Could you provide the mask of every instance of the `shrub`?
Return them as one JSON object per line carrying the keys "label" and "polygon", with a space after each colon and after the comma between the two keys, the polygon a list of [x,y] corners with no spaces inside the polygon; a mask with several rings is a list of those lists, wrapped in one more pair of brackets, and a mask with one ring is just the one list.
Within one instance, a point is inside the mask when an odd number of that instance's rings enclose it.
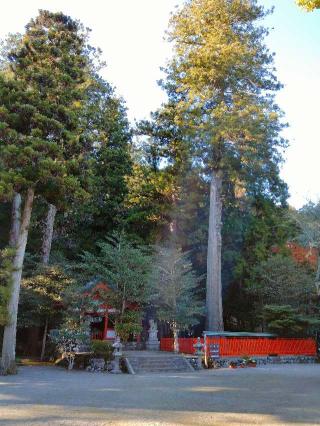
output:
{"label": "shrub", "polygon": [[122,342],[128,342],[130,335],[134,335],[138,334],[142,331],[141,320],[141,311],[126,310],[122,315],[121,322],[120,321],[116,323],[115,328],[116,333],[120,338]]}
{"label": "shrub", "polygon": [[113,358],[113,348],[111,343],[107,341],[103,340],[92,340],[91,344],[91,348],[93,352],[94,357],[98,358],[102,358],[107,362],[112,360]]}
{"label": "shrub", "polygon": [[50,338],[52,342],[56,344],[56,348],[62,355],[62,357],[67,359],[68,363],[68,368],[70,371],[73,367],[75,358],[75,353],[79,352],[79,349],[83,346],[87,344],[88,340],[88,333],[82,328],[78,326],[71,326],[66,324],[61,329],[57,330],[50,330]]}

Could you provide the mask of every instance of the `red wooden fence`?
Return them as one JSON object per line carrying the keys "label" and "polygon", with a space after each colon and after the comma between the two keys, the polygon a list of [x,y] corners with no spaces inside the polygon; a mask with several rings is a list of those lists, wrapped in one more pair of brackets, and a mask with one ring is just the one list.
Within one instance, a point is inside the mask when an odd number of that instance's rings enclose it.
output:
{"label": "red wooden fence", "polygon": [[[316,355],[316,343],[314,339],[310,338],[241,338],[209,337],[206,338],[207,346],[206,351],[208,348],[209,344],[218,343],[220,348],[220,356],[241,356],[245,355],[254,356],[266,356],[271,354],[282,355]],[[195,350],[193,346],[197,340],[196,338],[179,338],[179,348],[181,353],[193,354]],[[161,338],[160,343],[160,350],[167,351],[173,351],[173,338]],[[203,337],[200,342],[203,343]]]}

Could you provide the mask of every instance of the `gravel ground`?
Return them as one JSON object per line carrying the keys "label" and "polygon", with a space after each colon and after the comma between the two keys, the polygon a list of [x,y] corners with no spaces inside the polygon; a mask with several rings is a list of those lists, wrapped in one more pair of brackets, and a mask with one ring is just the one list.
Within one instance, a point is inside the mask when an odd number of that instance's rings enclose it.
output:
{"label": "gravel ground", "polygon": [[75,371],[70,372],[54,367],[22,367],[16,376],[0,377],[0,426],[23,425],[27,426],[44,425],[92,426],[115,425],[258,425],[320,425],[320,365],[283,365],[231,370],[226,369],[174,374],[116,375]]}

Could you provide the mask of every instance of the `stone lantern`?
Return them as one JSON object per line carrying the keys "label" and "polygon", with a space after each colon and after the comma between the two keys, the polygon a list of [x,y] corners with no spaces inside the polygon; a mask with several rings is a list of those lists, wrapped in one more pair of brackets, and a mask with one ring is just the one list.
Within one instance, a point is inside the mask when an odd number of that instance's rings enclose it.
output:
{"label": "stone lantern", "polygon": [[203,344],[201,343],[200,336],[199,338],[198,336],[197,341],[193,346],[196,350],[195,349],[195,354],[197,357],[197,367],[198,369],[202,369],[202,357],[204,353],[202,350],[203,348]]}
{"label": "stone lantern", "polygon": [[112,345],[114,349],[113,353],[114,357],[113,366],[111,372],[111,373],[116,374],[122,373],[122,372],[120,368],[120,359],[122,356],[122,344],[119,336],[116,336],[115,342]]}

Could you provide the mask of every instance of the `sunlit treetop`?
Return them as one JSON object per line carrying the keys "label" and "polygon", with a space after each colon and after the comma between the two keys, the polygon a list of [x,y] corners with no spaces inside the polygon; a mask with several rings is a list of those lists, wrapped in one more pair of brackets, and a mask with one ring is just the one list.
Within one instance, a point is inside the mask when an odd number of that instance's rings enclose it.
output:
{"label": "sunlit treetop", "polygon": [[320,8],[320,0],[297,0],[298,5],[302,7],[308,11],[312,11]]}
{"label": "sunlit treetop", "polygon": [[86,100],[86,88],[90,84],[91,58],[91,50],[87,43],[87,32],[80,23],[61,13],[53,13],[46,11],[40,11],[38,16],[30,21],[23,36],[11,40],[12,49],[7,52],[4,67],[7,71],[0,74],[0,94],[1,100],[0,123],[0,152],[1,156],[0,179],[1,184],[0,195],[5,197],[13,191],[20,191],[32,187],[49,201],[57,203],[67,198],[70,193],[80,197],[87,196],[82,184],[82,177],[85,173],[87,148],[80,138],[79,118]]}

